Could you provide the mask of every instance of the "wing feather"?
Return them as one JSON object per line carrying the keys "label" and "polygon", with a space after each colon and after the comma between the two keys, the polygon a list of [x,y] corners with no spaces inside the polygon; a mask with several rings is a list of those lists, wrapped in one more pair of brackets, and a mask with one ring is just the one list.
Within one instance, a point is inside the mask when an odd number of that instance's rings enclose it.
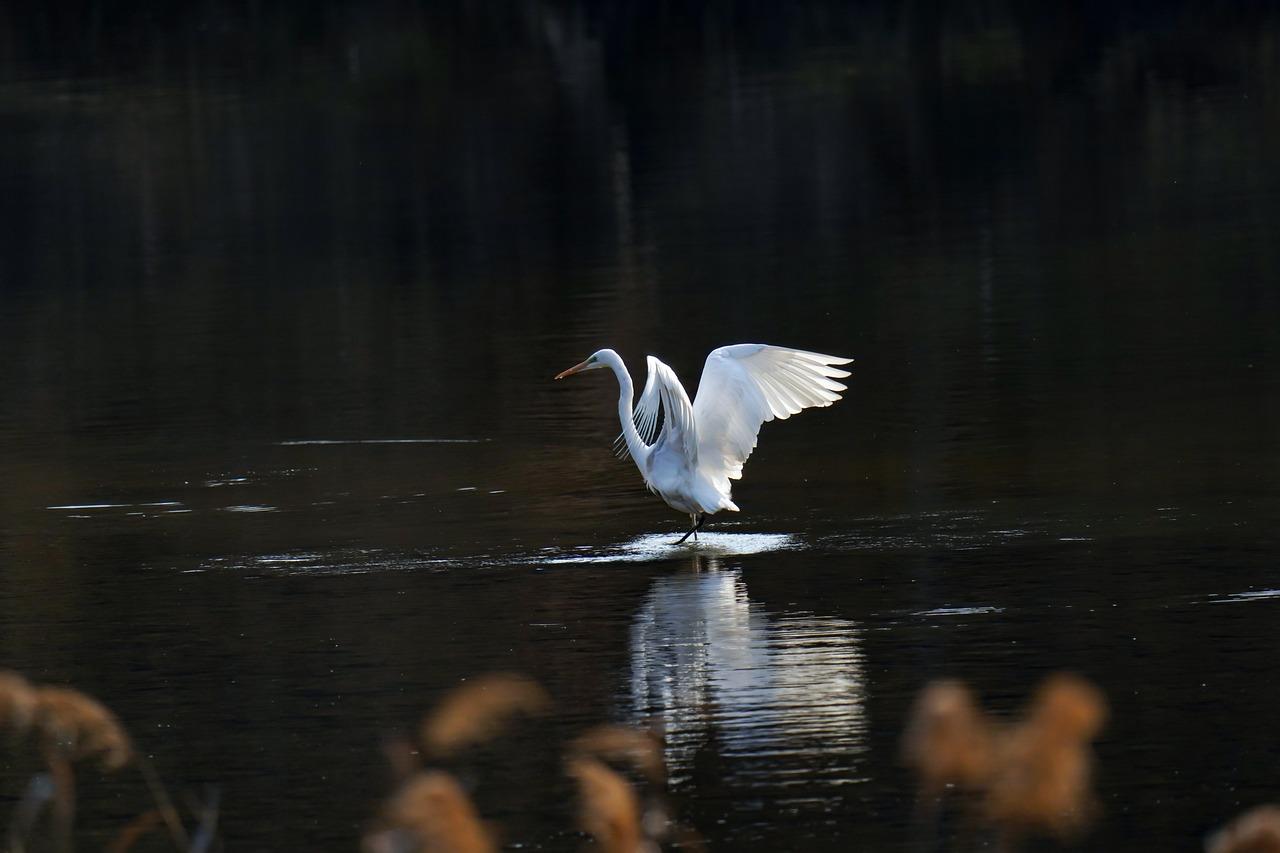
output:
{"label": "wing feather", "polygon": [[[649,356],[647,360],[648,366],[648,373],[645,385],[633,411],[633,419],[642,442],[647,446],[653,444],[656,437],[660,403],[660,393],[657,380],[658,372],[654,368],[655,357]],[[620,433],[614,443],[614,452],[619,458],[624,460],[630,456],[624,435]]]}
{"label": "wing feather", "polygon": [[668,366],[653,356],[649,356],[650,370],[655,376],[661,399],[664,421],[659,439],[682,443],[686,460],[691,467],[697,467],[699,455],[697,422],[692,405],[675,372]]}
{"label": "wing feather", "polygon": [[[684,389],[673,370],[654,356],[647,356],[648,374],[645,386],[632,414],[638,433],[644,445],[651,446],[663,436],[669,436],[682,442],[684,451],[691,465],[697,464],[697,429],[692,406]],[[614,444],[615,451],[620,458],[627,458],[630,454],[623,436],[619,435]],[[662,418],[661,434],[658,430],[660,413]]]}
{"label": "wing feather", "polygon": [[835,366],[849,363],[852,359],[759,344],[740,344],[715,349],[707,358],[692,409],[697,432],[700,468],[710,476],[727,496],[729,488],[728,480],[740,478],[743,465],[756,446],[760,425],[776,418],[785,419],[807,408],[828,406],[840,398],[847,386],[837,381],[851,374]]}

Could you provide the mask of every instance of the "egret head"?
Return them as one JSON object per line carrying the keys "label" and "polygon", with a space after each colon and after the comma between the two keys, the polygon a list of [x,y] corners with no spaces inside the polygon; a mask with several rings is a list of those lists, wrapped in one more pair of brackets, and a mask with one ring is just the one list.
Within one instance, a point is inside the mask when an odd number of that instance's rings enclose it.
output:
{"label": "egret head", "polygon": [[607,367],[608,365],[605,360],[605,354],[613,352],[609,350],[601,350],[592,354],[589,358],[582,362],[565,370],[554,377],[557,380],[561,379],[580,372]]}

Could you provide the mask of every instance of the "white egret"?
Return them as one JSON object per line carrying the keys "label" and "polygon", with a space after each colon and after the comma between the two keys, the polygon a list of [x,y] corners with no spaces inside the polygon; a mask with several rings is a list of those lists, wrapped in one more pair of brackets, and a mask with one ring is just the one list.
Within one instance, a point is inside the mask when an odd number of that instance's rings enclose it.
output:
{"label": "white egret", "polygon": [[[851,375],[835,366],[849,363],[851,359],[761,344],[737,344],[712,350],[705,363],[696,398],[692,404],[673,370],[654,356],[648,356],[648,377],[637,406],[633,407],[633,382],[621,357],[613,349],[603,349],[554,377],[558,380],[579,372],[608,367],[614,371],[620,386],[618,410],[621,423],[620,454],[632,456],[647,486],[671,507],[690,516],[692,527],[677,544],[696,534],[708,516],[722,510],[739,511],[731,498],[731,480],[740,478],[744,464],[756,445],[760,425],[775,418],[784,419],[809,407],[827,407],[840,398],[846,386],[835,380]],[[659,409],[664,417],[661,431],[656,437]]]}

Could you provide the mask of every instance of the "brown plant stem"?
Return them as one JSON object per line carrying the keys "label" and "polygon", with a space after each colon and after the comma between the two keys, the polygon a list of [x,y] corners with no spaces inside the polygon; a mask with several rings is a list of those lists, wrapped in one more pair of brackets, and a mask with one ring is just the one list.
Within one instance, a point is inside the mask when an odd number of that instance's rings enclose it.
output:
{"label": "brown plant stem", "polygon": [[126,853],[143,837],[163,823],[163,817],[158,809],[150,809],[137,816],[119,832],[106,849],[106,853]]}
{"label": "brown plant stem", "polygon": [[179,850],[187,850],[191,844],[182,821],[158,773],[147,757],[139,752],[136,756],[137,766],[149,789],[172,839]]}
{"label": "brown plant stem", "polygon": [[53,784],[53,805],[55,840],[56,848],[63,853],[70,853],[74,848],[73,829],[76,804],[75,797],[75,776],[72,764],[57,749],[47,749],[45,753],[46,762]]}

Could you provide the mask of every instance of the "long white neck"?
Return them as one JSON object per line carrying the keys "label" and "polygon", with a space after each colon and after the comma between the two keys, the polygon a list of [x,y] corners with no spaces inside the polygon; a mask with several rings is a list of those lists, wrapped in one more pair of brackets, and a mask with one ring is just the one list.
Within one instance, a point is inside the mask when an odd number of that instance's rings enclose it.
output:
{"label": "long white neck", "polygon": [[614,350],[605,350],[598,353],[599,360],[613,370],[620,386],[620,394],[618,402],[618,412],[623,436],[631,456],[643,475],[645,469],[645,462],[650,452],[650,448],[644,444],[635,426],[633,414],[633,399],[634,389],[631,377],[621,357]]}

